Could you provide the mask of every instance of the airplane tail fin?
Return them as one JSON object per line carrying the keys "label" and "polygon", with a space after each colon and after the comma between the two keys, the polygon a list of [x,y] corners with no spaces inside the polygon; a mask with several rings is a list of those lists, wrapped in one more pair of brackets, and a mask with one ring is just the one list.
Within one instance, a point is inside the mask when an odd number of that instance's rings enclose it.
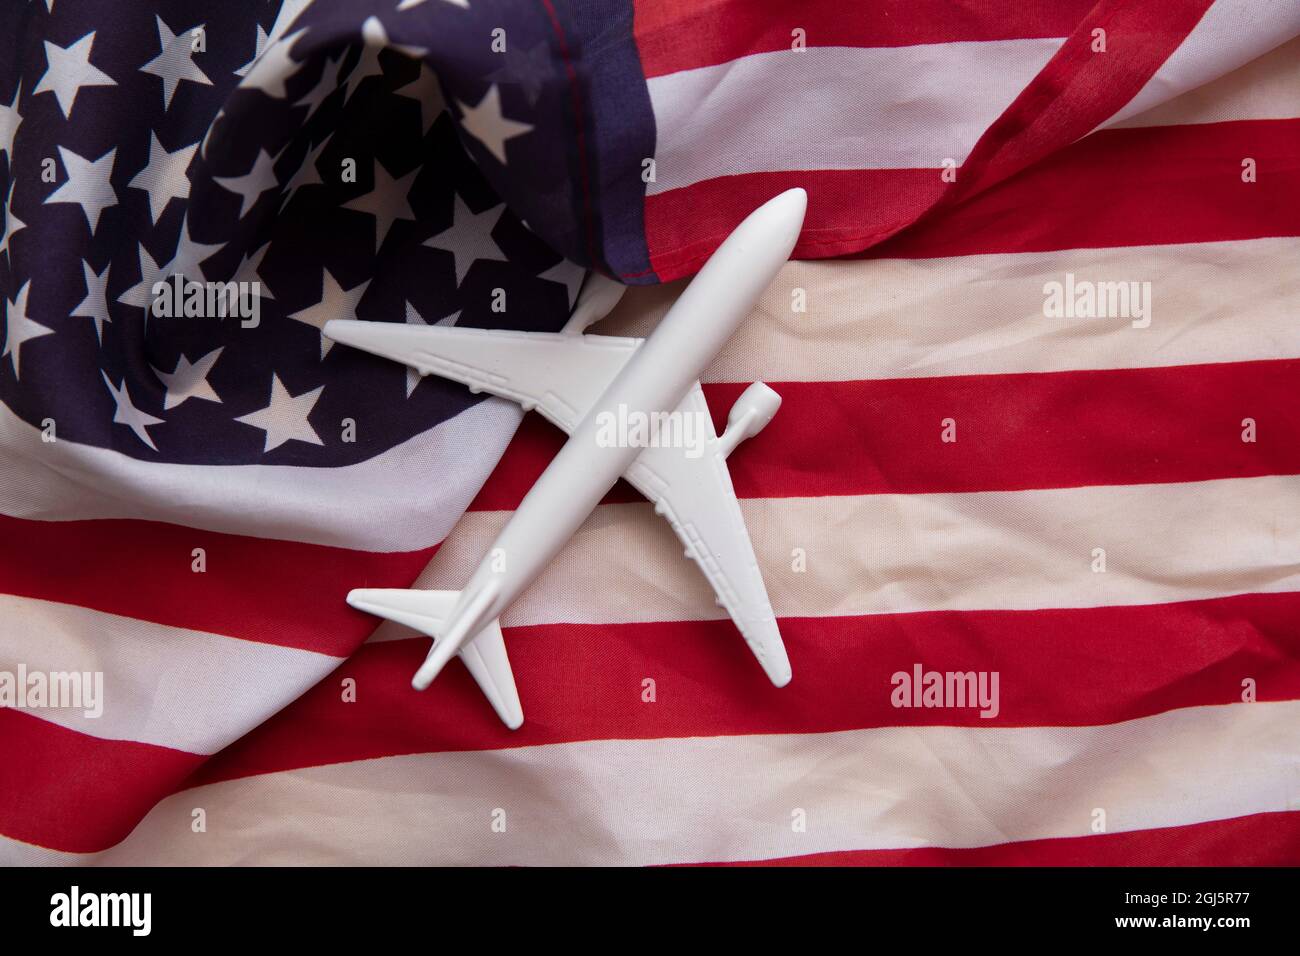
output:
{"label": "airplane tail fin", "polygon": [[[493,620],[484,626],[472,640],[461,644],[458,653],[501,720],[511,729],[517,729],[523,722],[522,708],[498,620]],[[348,604],[355,608],[413,628],[435,639],[435,647],[445,634],[448,618],[460,594],[456,591],[397,589],[353,589],[347,596]]]}

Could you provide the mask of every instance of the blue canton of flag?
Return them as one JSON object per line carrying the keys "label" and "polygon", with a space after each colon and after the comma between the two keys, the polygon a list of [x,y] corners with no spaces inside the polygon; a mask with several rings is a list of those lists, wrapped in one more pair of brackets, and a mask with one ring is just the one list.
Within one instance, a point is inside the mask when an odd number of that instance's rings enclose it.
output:
{"label": "blue canton of flag", "polygon": [[[30,425],[53,423],[59,440],[107,448],[147,461],[211,465],[270,464],[337,466],[372,458],[477,402],[462,388],[330,343],[320,328],[333,318],[549,329],[562,325],[583,275],[506,207],[488,179],[506,174],[534,197],[530,208],[556,210],[549,227],[561,235],[572,203],[560,145],[542,139],[564,123],[544,117],[567,109],[566,90],[533,62],[548,26],[540,19],[507,16],[506,6],[421,0],[381,3],[241,0],[219,4],[39,1],[0,9],[0,34],[11,47],[0,60],[0,193],[5,223],[0,279],[6,330],[0,401]],[[161,281],[178,291],[230,281],[241,283],[240,315],[172,315]],[[458,56],[441,84],[428,64],[435,48]],[[506,51],[491,49],[491,22],[512,23]]]}

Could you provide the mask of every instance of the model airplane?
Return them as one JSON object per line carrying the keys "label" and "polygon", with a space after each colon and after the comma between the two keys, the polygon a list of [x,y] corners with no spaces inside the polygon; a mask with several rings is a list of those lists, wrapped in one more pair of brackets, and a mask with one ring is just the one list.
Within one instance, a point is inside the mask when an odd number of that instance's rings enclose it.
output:
{"label": "model airplane", "polygon": [[[698,564],[774,686],[787,684],[791,669],[727,469],[726,458],[741,441],[758,433],[775,415],[781,398],[763,382],[751,385],[732,407],[724,434],[716,435],[698,378],[788,258],[800,233],[806,207],[806,192],[794,188],[770,200],[747,217],[718,248],[651,335],[642,339],[581,334],[613,309],[625,287],[596,275],[586,283],[568,323],[556,334],[334,320],[325,324],[324,334],[338,341],[519,403],[526,410],[534,409],[571,436],[516,509],[463,591],[356,589],[347,596],[352,606],[415,628],[435,639],[412,684],[424,690],[453,655],[459,654],[503,721],[513,729],[522,724],[522,711],[498,621],[503,610],[536,578],[621,476],[653,502]],[[704,422],[702,443],[608,440],[609,415],[627,416],[630,410],[663,427],[672,411]]]}

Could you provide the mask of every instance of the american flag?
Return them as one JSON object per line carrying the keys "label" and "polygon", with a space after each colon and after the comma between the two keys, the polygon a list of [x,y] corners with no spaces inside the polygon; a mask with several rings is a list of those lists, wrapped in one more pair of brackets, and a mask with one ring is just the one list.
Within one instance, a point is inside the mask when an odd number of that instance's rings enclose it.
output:
{"label": "american flag", "polygon": [[[404,863],[492,864],[877,863],[1300,863],[1300,96],[1300,7],[1289,0],[787,3],[770,0],[229,0],[223,1],[12,0],[0,7],[0,311],[0,696],[19,674],[103,673],[103,709],[0,706],[0,862],[45,864]],[[773,424],[732,458],[732,474],[795,671],[789,688],[771,688],[652,507],[619,485],[503,622],[528,721],[507,732],[458,665],[421,695],[408,686],[429,640],[347,608],[345,592],[363,586],[458,588],[561,441],[532,415],[325,340],[328,318],[550,330],[562,325],[589,268],[636,286],[599,332],[649,333],[688,277],[749,210],[793,185],[809,191],[809,216],[792,261],[704,377],[718,418],[749,381],[772,381],[785,401]],[[256,282],[258,321],[149,315],[155,282],[179,272],[192,282]],[[930,707],[897,687],[924,673],[997,675],[996,708]],[[1049,288],[1145,287],[1146,316],[1095,309],[1050,315]]]}

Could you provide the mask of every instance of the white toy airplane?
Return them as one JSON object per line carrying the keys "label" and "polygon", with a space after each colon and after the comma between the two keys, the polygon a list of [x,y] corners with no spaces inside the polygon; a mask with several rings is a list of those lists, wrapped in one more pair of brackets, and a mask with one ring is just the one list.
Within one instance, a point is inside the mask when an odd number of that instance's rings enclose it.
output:
{"label": "white toy airplane", "polygon": [[[581,334],[613,309],[625,287],[598,276],[586,283],[568,323],[556,334],[337,320],[326,323],[324,333],[338,341],[519,403],[526,410],[534,409],[571,436],[516,509],[463,591],[355,589],[347,596],[351,606],[408,625],[434,638],[433,647],[412,680],[416,689],[425,689],[452,656],[458,652],[502,720],[513,730],[523,722],[522,711],[498,621],[499,615],[541,572],[621,476],[653,502],[698,564],[774,686],[787,684],[791,669],[727,469],[726,458],[741,441],[758,433],[775,415],[781,398],[763,382],[751,384],[732,407],[723,436],[716,435],[698,378],[788,258],[800,233],[806,207],[806,192],[794,188],[770,200],[746,218],[718,248],[648,339]],[[702,420],[703,447],[654,447],[670,411]],[[611,443],[602,425],[631,410],[659,423],[649,441]]]}

